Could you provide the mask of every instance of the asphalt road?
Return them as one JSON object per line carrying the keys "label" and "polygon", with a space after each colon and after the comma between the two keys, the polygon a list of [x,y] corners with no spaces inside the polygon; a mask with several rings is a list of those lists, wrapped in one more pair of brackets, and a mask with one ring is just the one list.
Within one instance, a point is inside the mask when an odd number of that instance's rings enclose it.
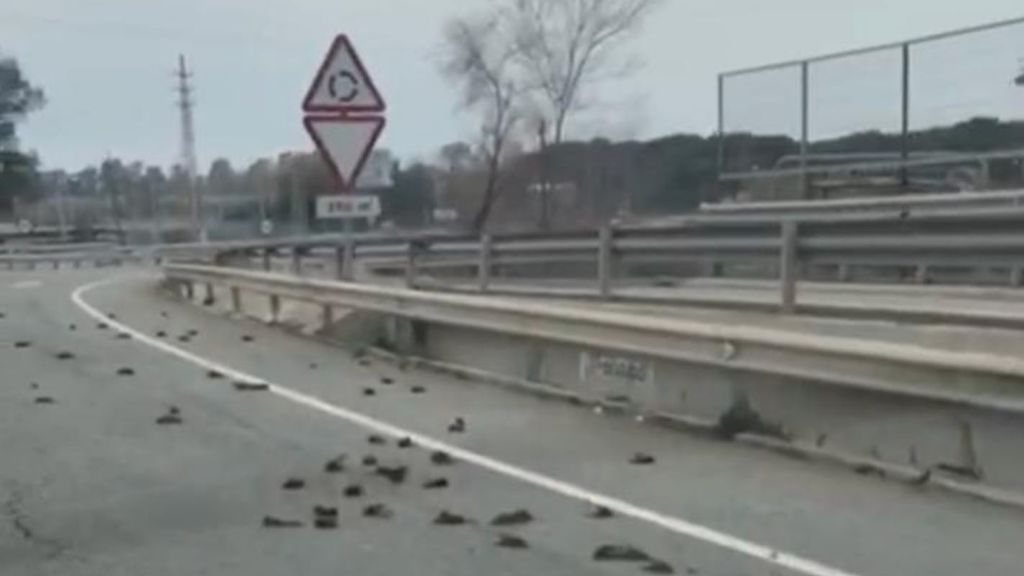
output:
{"label": "asphalt road", "polygon": [[[375,362],[363,366],[353,353],[251,322],[232,320],[160,295],[152,276],[132,276],[95,286],[109,271],[0,273],[0,514],[0,575],[529,574],[643,574],[649,563],[595,561],[594,550],[604,544],[628,544],[664,561],[678,574],[765,575],[777,574],[950,576],[1020,574],[1024,513],[945,493],[907,486],[711,439],[700,438],[498,388]],[[405,482],[396,485],[360,462],[367,455],[410,468]],[[340,508],[338,529],[320,531],[310,526],[316,504]],[[532,513],[533,522],[508,528],[489,525],[495,514],[523,508]],[[304,522],[300,529],[268,529],[260,525],[265,514]],[[442,444],[458,458],[452,467],[432,464],[429,452]],[[431,522],[444,509],[469,518],[462,526],[438,526]],[[611,519],[589,518],[589,501],[600,501],[617,511]],[[527,549],[501,548],[494,541],[504,532],[526,539]],[[328,475],[323,464],[343,452],[349,455],[345,472]],[[238,392],[232,381],[273,383],[270,391]],[[377,502],[389,507],[391,518],[364,517],[364,507]],[[635,466],[628,461],[638,450],[655,456],[653,466]],[[155,421],[176,407],[182,424],[161,427]],[[87,310],[117,315],[102,330]],[[466,432],[454,435],[445,429],[455,417],[465,418]],[[284,491],[281,484],[292,477],[306,481],[302,490]],[[444,477],[447,489],[424,490],[423,481]],[[349,484],[363,487],[362,498],[344,498],[342,492]],[[413,435],[417,446],[401,449],[393,436]],[[117,337],[121,325],[139,332],[131,340]],[[384,436],[386,446],[368,443],[373,433]],[[54,404],[36,404],[41,396],[52,397]],[[211,367],[228,377],[209,378]],[[196,330],[186,343],[177,338]]]}

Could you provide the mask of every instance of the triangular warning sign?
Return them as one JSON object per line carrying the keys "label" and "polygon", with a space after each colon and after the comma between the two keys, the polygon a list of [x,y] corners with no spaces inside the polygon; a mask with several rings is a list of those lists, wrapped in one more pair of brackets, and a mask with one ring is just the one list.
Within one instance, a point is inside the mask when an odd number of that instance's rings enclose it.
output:
{"label": "triangular warning sign", "polygon": [[343,190],[347,190],[353,187],[361,171],[385,124],[385,119],[377,117],[350,118],[342,117],[305,117],[304,122],[306,128]]}
{"label": "triangular warning sign", "polygon": [[322,64],[308,92],[303,105],[304,110],[308,112],[384,112],[385,104],[347,36],[339,35],[335,39]]}

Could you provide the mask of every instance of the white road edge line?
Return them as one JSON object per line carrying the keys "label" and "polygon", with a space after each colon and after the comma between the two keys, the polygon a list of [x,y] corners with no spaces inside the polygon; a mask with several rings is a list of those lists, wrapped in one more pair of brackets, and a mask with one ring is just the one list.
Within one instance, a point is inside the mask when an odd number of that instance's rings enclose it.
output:
{"label": "white road edge line", "polygon": [[264,383],[270,385],[270,392],[289,401],[338,418],[368,429],[397,438],[408,437],[419,445],[431,450],[442,450],[461,460],[517,480],[575,499],[606,507],[619,513],[694,539],[702,541],[781,567],[811,576],[859,576],[852,573],[718,531],[709,527],[647,509],[613,497],[590,491],[584,488],[428,437],[324,401],[318,398],[282,386],[176,347],[109,318],[84,300],[83,295],[97,288],[126,280],[130,277],[121,276],[79,286],[71,294],[72,302],[90,316],[132,336],[135,342],[139,342],[208,370],[216,370],[236,380]]}

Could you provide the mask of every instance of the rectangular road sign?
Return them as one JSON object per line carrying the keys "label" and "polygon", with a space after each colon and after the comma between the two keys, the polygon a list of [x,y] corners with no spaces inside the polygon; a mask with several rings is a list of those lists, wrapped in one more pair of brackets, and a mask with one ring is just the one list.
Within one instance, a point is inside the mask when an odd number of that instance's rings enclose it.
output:
{"label": "rectangular road sign", "polygon": [[380,216],[381,212],[379,197],[374,195],[335,195],[331,196],[321,196],[317,198],[317,204],[316,215],[318,219],[341,219],[376,218]]}

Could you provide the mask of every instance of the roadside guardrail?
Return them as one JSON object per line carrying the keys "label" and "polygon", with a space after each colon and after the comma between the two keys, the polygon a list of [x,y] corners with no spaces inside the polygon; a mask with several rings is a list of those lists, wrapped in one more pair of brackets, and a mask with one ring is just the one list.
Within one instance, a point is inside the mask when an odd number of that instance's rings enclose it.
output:
{"label": "roadside guardrail", "polygon": [[1024,414],[1024,360],[980,353],[932,349],[911,345],[829,336],[701,321],[636,316],[620,312],[563,307],[539,302],[479,296],[427,292],[222,267],[170,263],[163,266],[166,282],[193,297],[198,286],[204,287],[206,299],[213,301],[216,285],[228,288],[233,309],[241,312],[242,292],[264,295],[269,299],[272,316],[276,318],[285,299],[323,306],[325,324],[332,322],[334,307],[365,310],[426,322],[469,328],[730,369],[792,377],[814,382]]}

